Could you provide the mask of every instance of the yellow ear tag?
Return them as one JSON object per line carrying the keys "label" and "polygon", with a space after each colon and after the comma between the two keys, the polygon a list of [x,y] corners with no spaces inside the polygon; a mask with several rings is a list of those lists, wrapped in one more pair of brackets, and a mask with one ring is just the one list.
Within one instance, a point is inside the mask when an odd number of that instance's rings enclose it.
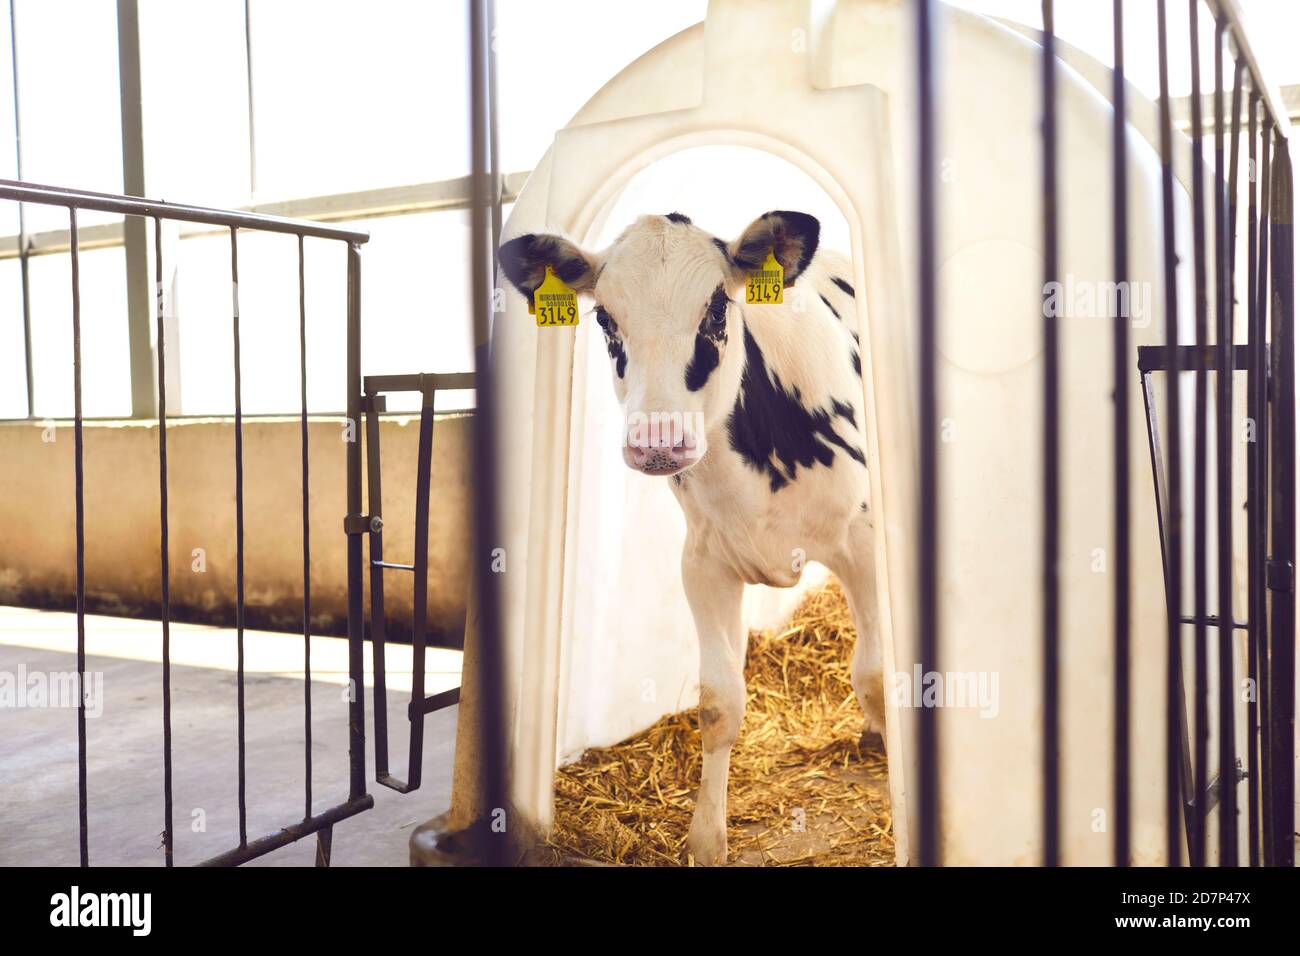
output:
{"label": "yellow ear tag", "polygon": [[746,293],[746,304],[779,304],[783,303],[784,270],[770,249],[765,261],[759,269],[751,271],[747,274]]}
{"label": "yellow ear tag", "polygon": [[536,316],[537,326],[576,326],[578,322],[578,313],[576,293],[561,280],[553,271],[552,267],[548,265],[543,281],[534,292],[529,311]]}

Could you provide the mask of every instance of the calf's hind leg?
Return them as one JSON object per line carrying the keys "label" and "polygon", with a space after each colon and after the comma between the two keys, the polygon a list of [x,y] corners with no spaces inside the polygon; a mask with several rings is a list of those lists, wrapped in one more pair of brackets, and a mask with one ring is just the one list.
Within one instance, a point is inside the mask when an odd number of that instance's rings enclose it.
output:
{"label": "calf's hind leg", "polygon": [[682,560],[682,574],[685,591],[697,627],[700,653],[700,727],[703,756],[700,790],[687,839],[687,851],[702,865],[727,862],[726,799],[730,754],[741,728],[746,696],[743,674],[745,635],[740,617],[744,584],[733,572],[704,555],[694,554],[689,541]]}
{"label": "calf's hind leg", "polygon": [[857,635],[851,666],[851,682],[865,718],[860,745],[865,748],[884,748],[885,706],[882,656],[877,619],[874,540],[868,519],[865,515],[856,522],[850,537],[853,547],[832,569],[843,585],[854,620]]}

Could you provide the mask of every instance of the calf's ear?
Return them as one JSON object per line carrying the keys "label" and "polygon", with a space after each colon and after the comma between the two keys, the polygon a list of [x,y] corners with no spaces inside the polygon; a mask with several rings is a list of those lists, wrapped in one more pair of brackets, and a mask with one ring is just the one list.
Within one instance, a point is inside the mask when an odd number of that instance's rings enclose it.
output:
{"label": "calf's ear", "polygon": [[526,299],[531,300],[536,289],[544,279],[547,266],[551,267],[556,276],[577,292],[590,291],[595,283],[596,271],[594,258],[566,239],[553,235],[526,234],[506,242],[500,247],[498,260],[505,276]]}
{"label": "calf's ear", "polygon": [[738,279],[743,279],[745,274],[760,267],[771,250],[784,269],[784,286],[789,287],[806,268],[813,258],[819,242],[820,222],[813,216],[795,211],[778,210],[765,213],[746,228],[740,237],[727,245],[726,252]]}

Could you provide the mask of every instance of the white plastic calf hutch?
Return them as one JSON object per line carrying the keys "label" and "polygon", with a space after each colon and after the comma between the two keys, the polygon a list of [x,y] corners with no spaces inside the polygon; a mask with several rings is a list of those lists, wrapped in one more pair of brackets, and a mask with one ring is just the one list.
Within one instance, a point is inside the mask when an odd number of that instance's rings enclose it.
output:
{"label": "white plastic calf hutch", "polygon": [[[946,864],[1034,864],[1042,855],[1042,721],[1039,539],[1042,351],[1041,54],[1037,33],[939,5],[937,22],[940,184],[938,245],[941,565],[938,569],[944,676],[982,676],[996,692],[995,707],[940,707],[941,857]],[[917,660],[916,94],[912,7],[894,0],[767,3],[711,0],[706,21],[649,51],[601,88],[554,141],[520,194],[503,236],[556,231],[590,247],[621,190],[637,172],[674,152],[723,143],[768,151],[808,173],[838,205],[849,227],[857,299],[877,548],[879,617],[886,675],[913,675]],[[697,702],[696,635],[678,576],[684,521],[664,482],[630,473],[605,422],[617,411],[607,373],[589,374],[592,327],[539,330],[520,296],[510,293],[492,332],[499,386],[502,532],[509,571],[501,577],[507,662],[508,748],[515,809],[542,831],[551,823],[555,767],[590,746],[610,744]],[[1061,860],[1071,865],[1111,862],[1112,583],[1104,567],[1111,540],[1111,320],[1101,312],[1067,315],[1060,324],[1061,384]],[[1060,273],[1081,286],[1113,279],[1109,226],[1110,70],[1059,42]],[[1133,577],[1132,719],[1135,729],[1164,727],[1166,602],[1141,390],[1131,389],[1130,431]],[[1155,290],[1135,305],[1132,346],[1162,342],[1161,180],[1156,104],[1129,89],[1130,274],[1137,290]],[[917,836],[917,710],[905,696],[888,695],[887,748],[898,863],[914,862]],[[1164,747],[1161,733],[1135,733],[1132,754],[1133,859],[1140,864],[1165,862]],[[1180,135],[1175,150],[1177,222],[1188,225],[1190,143]],[[746,605],[750,626],[771,625],[793,603],[759,596]],[[1191,266],[1185,255],[1178,271],[1180,330],[1191,341]],[[755,195],[754,215],[769,208]]]}

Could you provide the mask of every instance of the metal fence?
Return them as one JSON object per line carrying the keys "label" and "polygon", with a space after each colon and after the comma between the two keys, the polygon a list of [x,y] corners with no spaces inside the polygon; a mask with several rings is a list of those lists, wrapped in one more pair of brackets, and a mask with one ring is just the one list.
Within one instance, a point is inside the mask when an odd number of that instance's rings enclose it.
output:
{"label": "metal fence", "polygon": [[[1214,631],[1219,674],[1232,674],[1234,629],[1248,633],[1249,676],[1257,689],[1248,709],[1246,822],[1250,865],[1294,866],[1295,502],[1293,199],[1286,113],[1261,74],[1235,0],[1208,0],[1214,21],[1214,110],[1213,242],[1207,242],[1204,203],[1202,92],[1197,0],[1188,0],[1192,82],[1193,258],[1195,274],[1195,346],[1178,342],[1172,127],[1165,0],[1157,0],[1166,345],[1139,349],[1139,368],[1132,368],[1127,315],[1120,309],[1113,326],[1114,582],[1114,863],[1131,863],[1131,594],[1129,387],[1135,373],[1143,384],[1166,572],[1166,851],[1169,864],[1207,862],[1207,812],[1219,803],[1219,864],[1238,865],[1238,820],[1233,681],[1221,678],[1216,704],[1221,780],[1207,782],[1210,705],[1207,674]],[[942,464],[937,443],[936,176],[935,2],[916,0],[919,159],[920,473],[920,653],[923,672],[937,671],[942,650],[937,567],[941,516],[937,477]],[[1042,329],[1045,353],[1042,387],[1043,510],[1041,536],[1043,748],[1042,863],[1051,866],[1060,860],[1060,688],[1058,559],[1060,546],[1060,360],[1056,323],[1045,301]],[[1216,372],[1216,509],[1219,528],[1232,527],[1232,371],[1246,371],[1248,412],[1256,437],[1247,447],[1248,611],[1244,625],[1232,616],[1232,535],[1219,533],[1215,569],[1220,616],[1209,617],[1208,387]],[[1043,0],[1041,186],[1044,295],[1059,276],[1057,72],[1052,0]],[[1112,239],[1116,282],[1129,279],[1123,0],[1113,0]],[[920,709],[920,862],[941,865],[938,724],[934,709]],[[1184,555],[1180,373],[1195,374],[1192,611],[1187,615],[1181,575]],[[1247,103],[1249,191],[1245,228],[1247,251],[1247,343],[1233,345],[1242,101]],[[1182,657],[1182,627],[1194,626],[1193,720],[1188,728]],[[1162,455],[1151,382],[1154,371],[1165,376],[1168,448]],[[1232,110],[1225,124],[1224,54],[1233,65]],[[1212,308],[1206,292],[1210,256],[1216,291]]]}
{"label": "metal fence", "polygon": [[[1129,395],[1134,376],[1144,389],[1166,574],[1166,842],[1169,863],[1206,861],[1206,813],[1218,801],[1220,862],[1237,864],[1238,829],[1235,780],[1208,782],[1207,740],[1211,716],[1207,679],[1212,631],[1221,672],[1231,673],[1234,630],[1245,630],[1257,701],[1250,703],[1247,753],[1249,864],[1294,865],[1295,470],[1292,189],[1286,114],[1261,75],[1234,0],[1210,0],[1215,29],[1213,245],[1207,240],[1203,212],[1201,81],[1196,32],[1191,37],[1196,345],[1178,342],[1172,127],[1165,0],[1158,1],[1166,345],[1141,349],[1134,368],[1126,315],[1117,315],[1113,326],[1114,582],[1114,861],[1123,866],[1131,860],[1131,594]],[[238,302],[231,317],[234,346],[240,843],[209,863],[237,864],[316,832],[321,863],[328,861],[332,825],[374,804],[366,790],[362,658],[365,633],[362,535],[370,535],[371,595],[381,594],[375,628],[377,780],[403,792],[419,786],[417,718],[452,701],[413,684],[411,753],[405,782],[389,774],[383,680],[382,577],[398,567],[384,560],[376,446],[372,463],[369,511],[363,510],[360,429],[363,408],[372,428],[385,390],[422,392],[421,473],[426,482],[432,390],[451,385],[417,376],[361,380],[360,251],[367,234],[341,227],[3,181],[0,198],[67,207],[71,240],[75,414],[78,672],[85,668],[81,402],[77,211],[96,210],[153,218],[156,236],[165,218],[230,229],[232,281],[237,281],[239,229],[283,232],[299,237],[304,536],[304,625],[306,808],[303,820],[252,842],[246,833],[243,673],[243,492]],[[347,567],[349,622],[349,792],[346,800],[324,813],[311,814],[310,545],[307,535],[306,318],[301,242],[308,235],[347,243],[347,415],[359,434],[347,447]],[[506,807],[503,643],[492,545],[497,539],[496,399],[488,360],[495,250],[501,227],[490,1],[470,0],[472,282],[477,404],[472,463],[475,493],[473,549],[474,683],[479,699],[483,806]],[[919,646],[922,671],[938,671],[943,648],[938,554],[940,538],[936,244],[939,211],[935,196],[938,99],[934,0],[914,0],[917,45],[919,198]],[[1056,323],[1044,307],[1042,522],[1043,864],[1060,861],[1060,690],[1058,553],[1060,548],[1060,360]],[[1248,609],[1244,624],[1226,610],[1215,619],[1206,613],[1210,574],[1208,554],[1209,384],[1215,374],[1218,436],[1231,435],[1233,370],[1245,371],[1249,414],[1257,429],[1248,449]],[[1058,280],[1057,71],[1052,0],[1043,0],[1042,86],[1043,283]],[[165,852],[172,863],[171,757],[164,330],[160,302],[157,319],[161,528],[162,649]],[[1115,17],[1112,150],[1114,279],[1129,277],[1123,1],[1111,0]],[[939,730],[935,708],[919,709],[920,863],[941,865]],[[1179,375],[1196,375],[1193,506],[1194,585],[1189,615],[1181,580],[1184,548]],[[1250,182],[1244,229],[1247,249],[1246,344],[1232,343],[1242,103],[1246,114]],[[1232,682],[1222,680],[1216,705],[1222,768],[1235,768]],[[1231,521],[1231,442],[1216,442],[1217,516],[1221,527]],[[1215,563],[1220,608],[1232,608],[1232,539],[1220,534]],[[87,865],[85,704],[78,711],[81,862]],[[1182,675],[1181,628],[1194,627],[1193,717],[1189,732]],[[1168,447],[1162,454],[1151,391],[1155,373],[1165,376]],[[1230,116],[1224,121],[1224,52],[1235,67]],[[486,843],[489,861],[505,861],[506,840]],[[1205,292],[1211,263],[1216,279],[1213,309]],[[416,579],[427,528],[417,536]],[[1191,23],[1196,29],[1198,0],[1189,0]]]}
{"label": "metal fence", "polygon": [[[238,846],[205,861],[205,865],[237,865],[310,835],[317,834],[317,864],[329,865],[333,824],[374,806],[366,787],[363,653],[367,629],[374,640],[376,781],[405,793],[421,785],[423,721],[427,714],[458,702],[459,689],[425,697],[423,623],[428,558],[428,503],[434,402],[437,390],[478,388],[473,473],[479,489],[493,489],[493,419],[487,358],[491,314],[492,251],[500,231],[503,180],[496,157],[494,60],[488,37],[491,35],[492,6],[486,0],[469,0],[471,57],[469,81],[472,108],[472,221],[475,236],[470,265],[474,282],[475,374],[361,376],[361,248],[368,233],[343,226],[241,211],[198,207],[0,179],[0,199],[68,209],[73,342],[77,667],[79,686],[85,682],[85,557],[80,279],[78,212],[92,210],[154,221],[156,292],[157,399],[159,421],[163,852],[167,867],[174,861],[167,458],[166,345],[162,292],[164,275],[162,224],[165,220],[230,231],[230,272],[233,291]],[[243,414],[240,400],[239,230],[274,232],[298,237],[302,527],[303,528],[304,818],[250,841],[246,821]],[[312,813],[311,570],[308,481],[307,332],[304,238],[331,239],[347,245],[346,416],[352,432],[346,450],[347,511],[348,675],[348,798],[322,813]],[[413,391],[421,393],[420,447],[416,488],[416,554],[409,565],[384,561],[377,415],[384,410],[383,393]],[[415,572],[412,697],[406,715],[411,726],[407,780],[388,773],[383,574],[394,569]],[[493,806],[504,806],[504,750],[500,714],[501,664],[490,549],[474,545],[475,591],[478,596],[478,686],[485,701],[484,786]],[[85,693],[77,707],[80,864],[89,866]],[[475,494],[475,542],[495,540],[494,494]],[[362,442],[363,408],[369,452],[368,508],[363,507]],[[370,572],[372,618],[368,629],[365,613],[366,569]],[[368,558],[363,558],[362,536],[370,535]],[[503,859],[489,846],[487,860]]]}
{"label": "metal fence", "polygon": [[[206,862],[215,865],[236,865],[314,833],[318,836],[318,862],[328,863],[332,825],[374,805],[366,790],[361,616],[358,607],[349,628],[349,779],[348,799],[321,813],[312,814],[311,627],[307,378],[307,319],[303,239],[311,237],[340,241],[347,245],[347,373],[348,417],[358,422],[360,397],[360,247],[369,238],[365,232],[338,226],[1,180],[0,199],[65,207],[69,217],[74,409],[77,659],[78,687],[85,686],[85,613],[82,378],[78,213],[89,210],[153,219],[157,290],[156,336],[159,454],[162,729],[163,751],[163,844],[165,865],[172,866],[174,843],[172,792],[172,726],[170,636],[167,420],[165,360],[166,340],[162,291],[164,270],[162,223],[167,220],[204,224],[229,229],[234,387],[234,476],[236,556],[236,651],[239,844]],[[304,685],[304,818],[269,835],[250,840],[247,829],[244,670],[244,490],[238,261],[240,229],[294,235],[298,241],[299,326],[301,393]],[[84,691],[77,708],[80,862],[89,865],[87,817],[87,749]],[[360,512],[360,435],[348,443],[349,512]],[[349,574],[354,557],[360,572],[360,540],[349,539]]]}

